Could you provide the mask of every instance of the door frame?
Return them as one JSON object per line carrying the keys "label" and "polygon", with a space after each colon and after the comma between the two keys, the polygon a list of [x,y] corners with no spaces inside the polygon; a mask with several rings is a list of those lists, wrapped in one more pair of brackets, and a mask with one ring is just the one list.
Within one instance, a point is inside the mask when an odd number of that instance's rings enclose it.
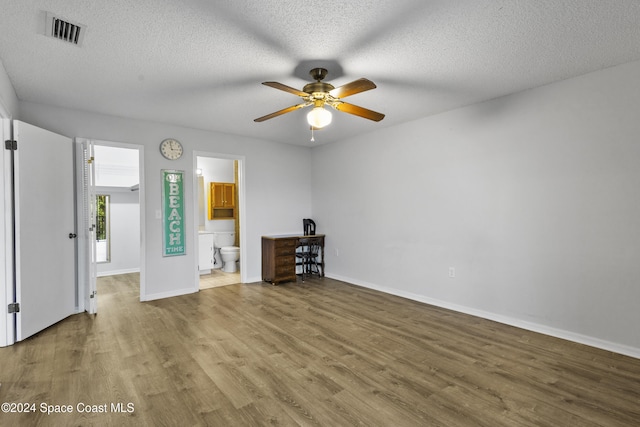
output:
{"label": "door frame", "polygon": [[[194,286],[196,293],[200,288],[200,276],[198,272],[199,248],[197,243],[199,234],[198,231],[199,218],[198,197],[197,191],[198,187],[197,164],[198,157],[205,157],[238,161],[238,197],[239,225],[240,235],[239,237],[241,265],[246,262],[247,258],[246,215],[245,177],[246,161],[246,156],[223,153],[218,153],[198,151],[193,151],[193,158],[193,193],[194,215],[193,240],[196,253],[194,257],[194,268],[196,275]],[[240,270],[240,283],[247,283],[247,268],[241,266]]]}
{"label": "door frame", "polygon": [[[76,138],[75,140],[79,145],[84,141],[91,141],[94,146],[104,146],[129,149],[138,150],[139,198],[140,242],[140,277],[139,300],[143,301],[146,294],[146,273],[145,262],[146,258],[145,254],[146,250],[145,219],[145,210],[144,159],[144,146],[139,144],[126,143],[86,138]],[[88,282],[78,288],[79,293],[78,298],[80,306],[80,311],[88,311],[88,307],[85,307],[85,297],[90,291],[90,283]],[[95,297],[99,299],[99,292]],[[82,187],[77,190],[82,192]]]}
{"label": "door frame", "polygon": [[[0,225],[0,258],[4,260],[3,273],[0,278],[0,308],[3,312],[0,316],[0,347],[11,345],[15,343],[15,328],[14,315],[8,313],[7,309],[9,302],[13,302],[14,288],[13,259],[13,217],[12,208],[11,169],[9,152],[2,147],[2,153],[0,157],[3,171],[0,175],[0,185],[2,196],[0,200],[0,210],[3,215]],[[0,136],[2,141],[12,139],[11,122],[11,116],[5,111],[0,101]]]}
{"label": "door frame", "polygon": [[[77,292],[78,312],[86,311],[90,314],[96,314],[97,303],[95,289],[95,252],[94,229],[86,229],[87,225],[93,222],[94,209],[92,209],[91,197],[93,193],[95,175],[93,161],[93,141],[81,138],[75,138],[74,148],[76,152],[76,202],[77,233],[78,237],[77,244],[77,279],[78,285]],[[88,168],[89,177],[84,175]],[[87,167],[84,163],[86,161],[91,165]],[[93,294],[93,298],[89,297]]]}

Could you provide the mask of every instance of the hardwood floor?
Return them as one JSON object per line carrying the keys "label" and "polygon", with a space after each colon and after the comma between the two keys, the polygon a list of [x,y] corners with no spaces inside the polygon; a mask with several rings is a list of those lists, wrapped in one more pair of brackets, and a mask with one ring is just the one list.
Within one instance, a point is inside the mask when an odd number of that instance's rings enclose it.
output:
{"label": "hardwood floor", "polygon": [[[75,315],[25,341],[0,350],[0,402],[36,404],[35,413],[0,413],[0,425],[66,425],[231,426],[235,425],[498,426],[633,426],[640,422],[640,360],[557,339],[324,278],[274,286],[264,283],[236,285],[207,289],[195,294],[140,304],[136,274],[99,279],[99,313],[96,317],[85,314]],[[71,405],[72,413],[42,413],[42,405]],[[107,413],[80,413],[86,404]],[[125,412],[112,412],[112,404]]]}

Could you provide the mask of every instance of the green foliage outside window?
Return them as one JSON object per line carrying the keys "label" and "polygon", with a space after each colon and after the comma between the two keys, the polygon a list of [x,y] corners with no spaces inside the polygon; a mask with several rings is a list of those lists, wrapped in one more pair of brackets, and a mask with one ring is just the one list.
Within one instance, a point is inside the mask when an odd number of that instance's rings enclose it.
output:
{"label": "green foliage outside window", "polygon": [[107,240],[107,221],[108,195],[96,195],[96,240]]}

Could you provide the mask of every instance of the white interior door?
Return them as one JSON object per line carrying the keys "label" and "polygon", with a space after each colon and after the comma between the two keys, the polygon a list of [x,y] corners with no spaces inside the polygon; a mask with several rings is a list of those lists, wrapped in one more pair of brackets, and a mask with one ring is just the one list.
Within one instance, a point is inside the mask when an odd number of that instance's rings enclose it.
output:
{"label": "white interior door", "polygon": [[91,314],[97,314],[97,268],[96,245],[96,203],[94,142],[89,140],[79,140],[77,153],[78,177],[78,192],[81,196],[78,205],[78,222],[79,226],[78,233],[78,285],[84,306],[84,310]]}
{"label": "white interior door", "polygon": [[16,298],[21,307],[16,317],[16,338],[20,341],[46,328],[76,312],[75,247],[74,187],[73,145],[71,139],[22,122],[14,121],[14,137],[18,147],[15,152],[16,230]]}

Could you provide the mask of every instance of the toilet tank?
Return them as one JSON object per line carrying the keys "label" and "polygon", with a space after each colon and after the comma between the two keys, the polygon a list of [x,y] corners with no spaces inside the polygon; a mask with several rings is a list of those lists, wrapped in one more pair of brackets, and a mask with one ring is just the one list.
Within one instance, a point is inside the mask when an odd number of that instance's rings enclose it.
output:
{"label": "toilet tank", "polygon": [[229,246],[234,246],[235,240],[235,232],[214,232],[215,246],[219,248]]}

